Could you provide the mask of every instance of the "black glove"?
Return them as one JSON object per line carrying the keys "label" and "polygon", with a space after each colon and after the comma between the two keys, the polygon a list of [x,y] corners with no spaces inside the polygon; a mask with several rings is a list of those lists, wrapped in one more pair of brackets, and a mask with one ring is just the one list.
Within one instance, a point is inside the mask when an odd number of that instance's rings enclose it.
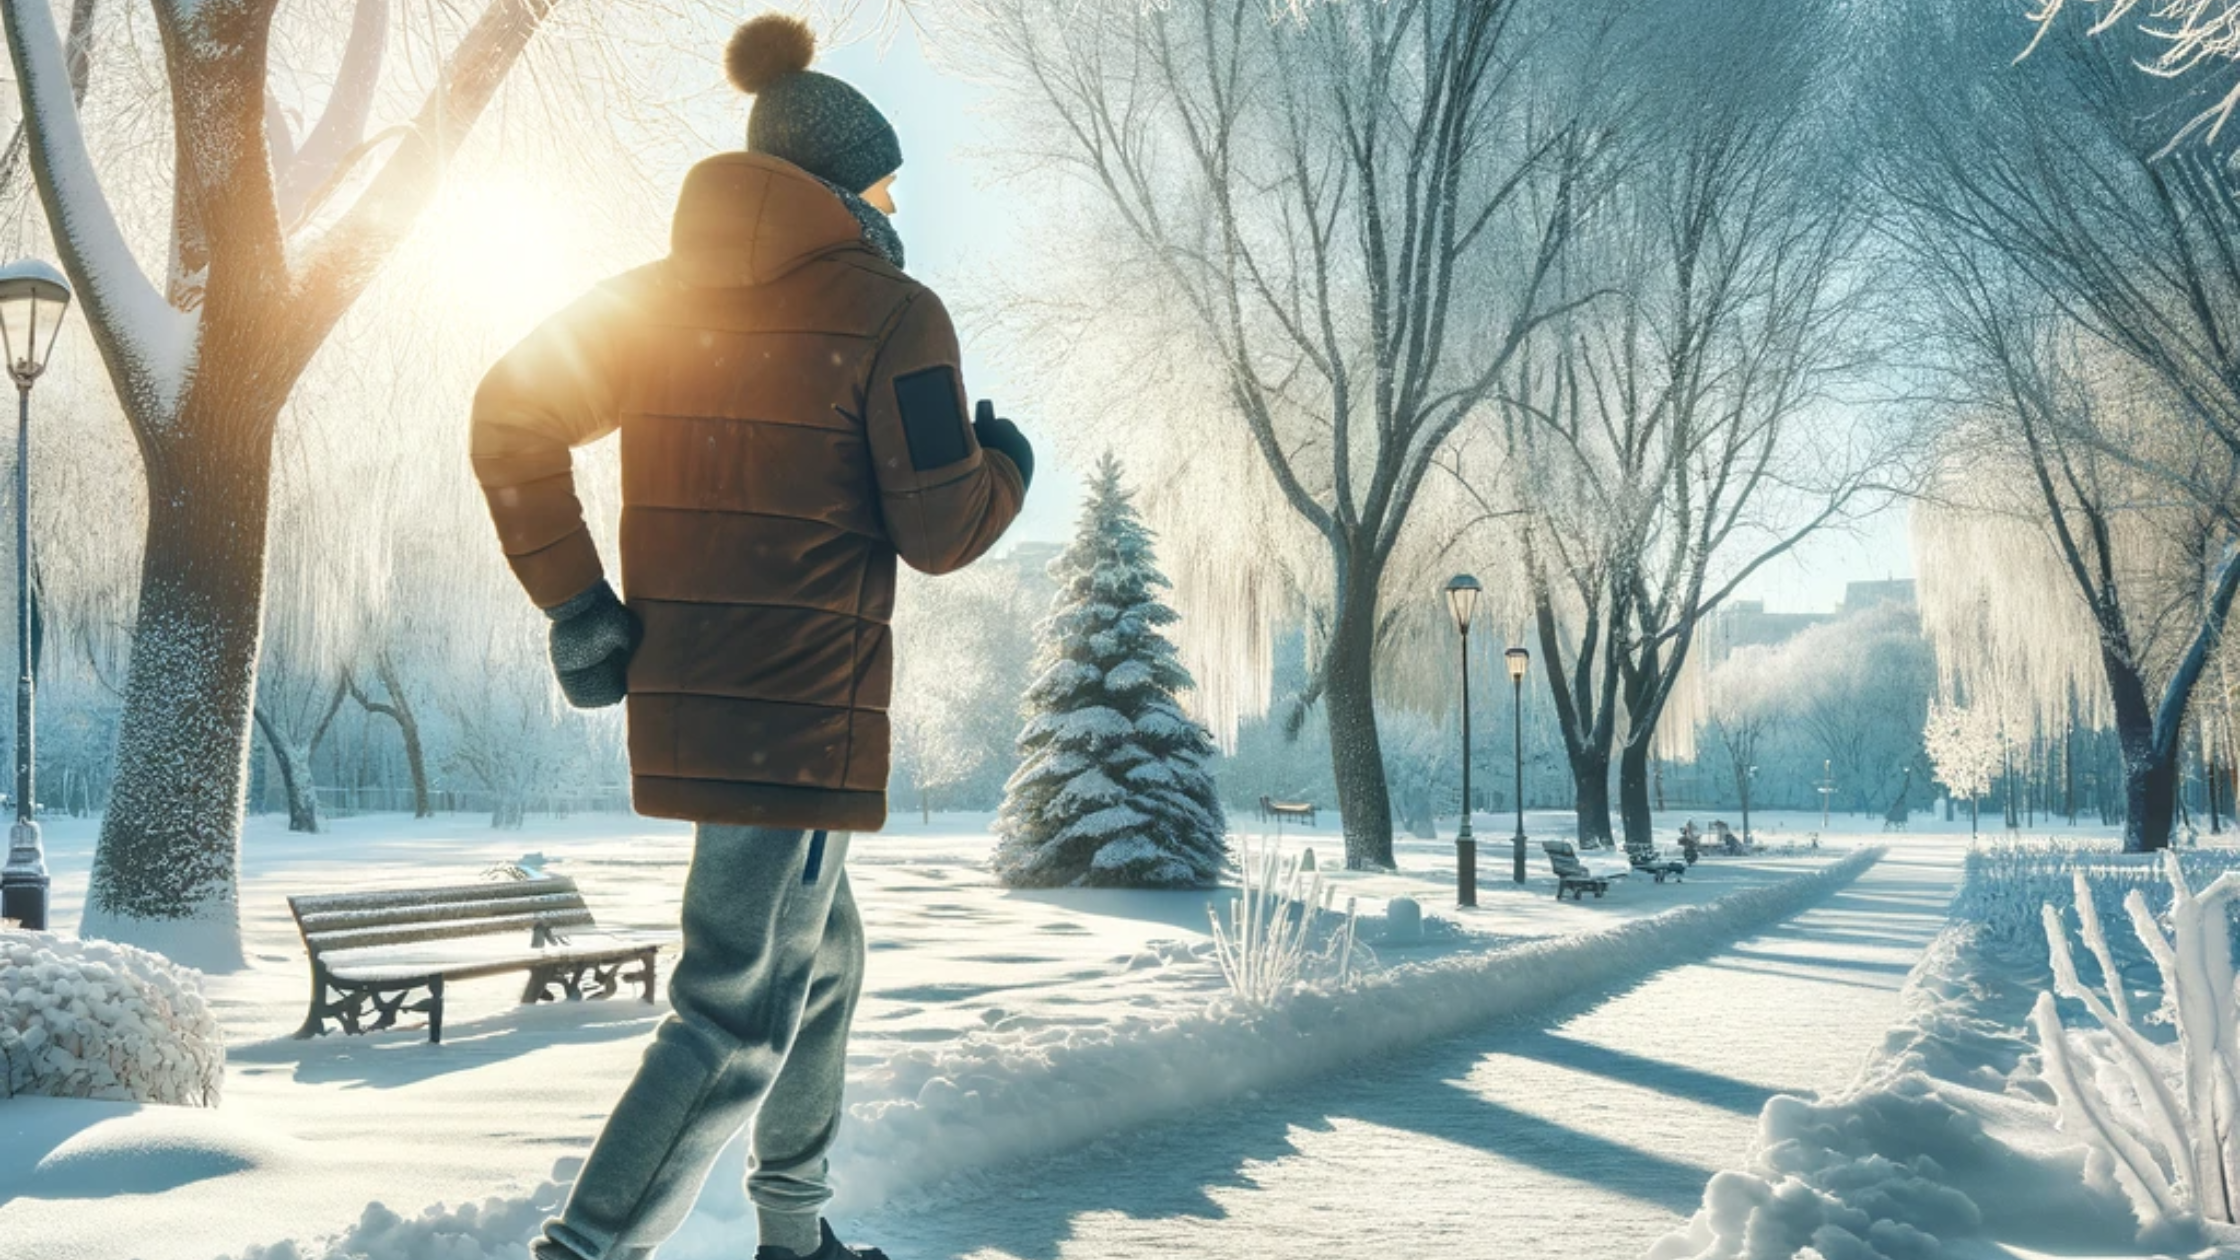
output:
{"label": "black glove", "polygon": [[564,694],[571,705],[580,708],[608,707],[625,699],[627,665],[643,634],[638,619],[624,607],[607,581],[603,579],[580,594],[545,612],[552,622],[549,635],[550,658]]}
{"label": "black glove", "polygon": [[1034,454],[1028,439],[1012,421],[997,416],[992,401],[979,400],[973,427],[975,436],[981,446],[999,452],[1011,460],[1021,474],[1023,486],[1031,486],[1034,470]]}

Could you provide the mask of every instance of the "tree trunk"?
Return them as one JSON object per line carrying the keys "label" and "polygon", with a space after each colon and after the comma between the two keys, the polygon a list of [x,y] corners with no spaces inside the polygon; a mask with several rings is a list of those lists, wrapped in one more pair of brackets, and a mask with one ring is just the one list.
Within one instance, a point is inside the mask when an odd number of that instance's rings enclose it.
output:
{"label": "tree trunk", "polygon": [[277,765],[288,805],[289,831],[316,834],[321,830],[311,760],[305,751],[295,746],[269,717],[264,707],[255,707],[253,711],[255,723],[263,733]]}
{"label": "tree trunk", "polygon": [[1401,823],[1413,838],[1424,840],[1436,840],[1438,836],[1436,828],[1432,784],[1424,779],[1407,783],[1398,794]]}
{"label": "tree trunk", "polygon": [[1577,843],[1583,847],[1601,847],[1611,844],[1613,836],[1609,793],[1610,759],[1608,750],[1590,748],[1569,756],[1574,781]]}
{"label": "tree trunk", "polygon": [[396,719],[402,736],[413,795],[415,819],[422,819],[434,817],[429,786],[423,745],[416,717],[401,691],[391,686],[390,695],[396,710]]}
{"label": "tree trunk", "polygon": [[1647,740],[1625,742],[1621,747],[1619,778],[1620,815],[1624,831],[1624,844],[1629,857],[1647,858],[1656,848],[1650,789],[1650,760]]}
{"label": "tree trunk", "polygon": [[387,696],[385,704],[372,701],[346,673],[344,684],[363,709],[388,718],[397,725],[401,735],[414,798],[413,812],[416,819],[432,817],[434,812],[426,769],[424,749],[416,717],[387,652],[383,652],[377,660],[377,672]]}
{"label": "tree trunk", "polygon": [[1376,583],[1373,575],[1344,583],[1338,616],[1325,656],[1324,690],[1332,763],[1348,869],[1390,869],[1393,865],[1392,809],[1374,711],[1373,669]]}
{"label": "tree trunk", "polygon": [[2124,661],[2104,651],[2102,664],[2109,683],[2117,745],[2121,755],[2124,790],[2124,848],[2126,852],[2149,852],[2168,847],[2176,815],[2179,760],[2156,747],[2153,713],[2143,678]]}
{"label": "tree trunk", "polygon": [[[211,969],[238,969],[238,842],[262,616],[273,406],[261,414],[223,418],[188,410],[177,422],[183,437],[166,443],[143,441],[149,504],[134,637],[119,728],[115,777],[92,868],[81,936],[157,940],[201,954],[185,961]],[[203,926],[190,943],[176,930],[135,931],[133,923],[178,924],[186,920]]]}

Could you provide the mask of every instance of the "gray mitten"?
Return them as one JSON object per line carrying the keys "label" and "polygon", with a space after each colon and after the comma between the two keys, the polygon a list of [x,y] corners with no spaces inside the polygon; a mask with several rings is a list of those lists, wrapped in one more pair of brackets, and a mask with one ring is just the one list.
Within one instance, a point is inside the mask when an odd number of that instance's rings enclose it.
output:
{"label": "gray mitten", "polygon": [[552,623],[549,636],[550,657],[565,697],[576,708],[609,707],[625,699],[627,665],[642,635],[642,628],[604,579],[587,590],[546,612]]}

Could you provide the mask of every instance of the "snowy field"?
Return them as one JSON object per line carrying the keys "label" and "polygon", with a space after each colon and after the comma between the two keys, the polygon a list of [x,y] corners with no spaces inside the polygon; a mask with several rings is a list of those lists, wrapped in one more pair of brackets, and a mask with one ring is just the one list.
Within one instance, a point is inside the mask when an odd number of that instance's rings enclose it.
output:
{"label": "snowy field", "polygon": [[[858,841],[849,862],[874,948],[851,1061],[852,1123],[834,1160],[844,1196],[834,1212],[901,1260],[1050,1260],[1216,1253],[1280,1237],[1313,1249],[1420,1246],[1466,1257],[1636,1256],[1686,1224],[1718,1170],[1707,1221],[1750,1217],[1731,1197],[1793,1147],[1798,1116],[1843,1115],[1933,1059],[1979,1089],[1982,1063],[1924,1046],[1923,1011],[1944,1011],[1942,1029],[1991,1024],[2008,1072],[2027,1059],[2011,996],[2035,982],[2025,945],[1988,962],[1941,934],[1969,840],[1937,823],[1904,835],[1848,834],[1840,816],[1816,851],[1817,817],[1779,815],[1758,828],[1781,854],[1704,860],[1681,885],[1624,879],[1605,900],[1557,903],[1544,873],[1512,886],[1505,839],[1480,843],[1480,908],[1452,905],[1452,843],[1402,840],[1394,874],[1342,873],[1329,831],[1292,835],[1361,906],[1378,967],[1345,995],[1306,995],[1277,1017],[1239,1018],[1208,955],[1207,893],[1008,892],[984,875],[984,817],[939,817]],[[497,833],[473,819],[351,819],[312,837],[257,819],[244,846],[246,969],[205,982],[230,1046],[223,1107],[208,1110],[27,1098],[0,1105],[0,1260],[198,1260],[366,1255],[376,1260],[520,1260],[522,1241],[556,1200],[664,1007],[625,1000],[523,1009],[503,977],[456,987],[441,1047],[415,1029],[296,1042],[307,980],[286,894],[470,879],[531,852],[580,882],[603,926],[656,928],[673,923],[690,840],[683,826],[582,815]],[[752,1249],[735,1147],[665,1259],[716,1260]],[[2105,1255],[2143,1255],[2109,1201],[2071,1197],[2101,1229],[1976,1229],[1953,1254],[2019,1256],[2063,1233]],[[59,927],[75,923],[92,826],[66,820],[51,829]],[[2039,1189],[2081,1158],[2025,1083],[2000,1087],[2029,1105]],[[1422,945],[1376,947],[1384,898],[1414,895],[1436,921]],[[2016,940],[2027,916],[1979,892],[1966,908]],[[1714,1228],[1660,1255],[1791,1255],[1727,1247]],[[2088,828],[2065,841],[2110,843]]]}

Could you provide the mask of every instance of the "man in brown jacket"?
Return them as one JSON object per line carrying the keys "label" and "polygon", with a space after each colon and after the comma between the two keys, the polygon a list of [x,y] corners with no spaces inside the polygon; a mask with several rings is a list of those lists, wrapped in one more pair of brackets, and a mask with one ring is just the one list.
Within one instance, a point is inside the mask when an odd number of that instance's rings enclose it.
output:
{"label": "man in brown jacket", "polygon": [[[551,660],[570,702],[587,708],[626,700],[634,805],[640,813],[699,823],[683,907],[684,946],[668,989],[673,1007],[583,1168],[567,1205],[532,1249],[539,1260],[643,1260],[683,1221],[717,1152],[753,1118],[750,1196],[757,1209],[761,1260],[879,1255],[842,1247],[818,1213],[829,1197],[824,1164],[840,1118],[847,1032],[862,974],[863,935],[842,866],[850,833],[884,825],[896,557],[936,575],[962,568],[987,551],[1018,512],[1032,473],[1032,448],[985,403],[967,424],[954,329],[937,297],[904,274],[889,188],[902,158],[891,125],[852,87],[808,69],[814,41],[799,21],[770,14],[741,26],[726,55],[733,82],[756,95],[747,150],[703,160],[684,180],[668,258],[603,284],[529,336],[488,373],[476,396],[470,450],[506,557],[532,599],[551,616]],[[573,487],[570,449],[621,432],[623,604],[608,584]]]}

